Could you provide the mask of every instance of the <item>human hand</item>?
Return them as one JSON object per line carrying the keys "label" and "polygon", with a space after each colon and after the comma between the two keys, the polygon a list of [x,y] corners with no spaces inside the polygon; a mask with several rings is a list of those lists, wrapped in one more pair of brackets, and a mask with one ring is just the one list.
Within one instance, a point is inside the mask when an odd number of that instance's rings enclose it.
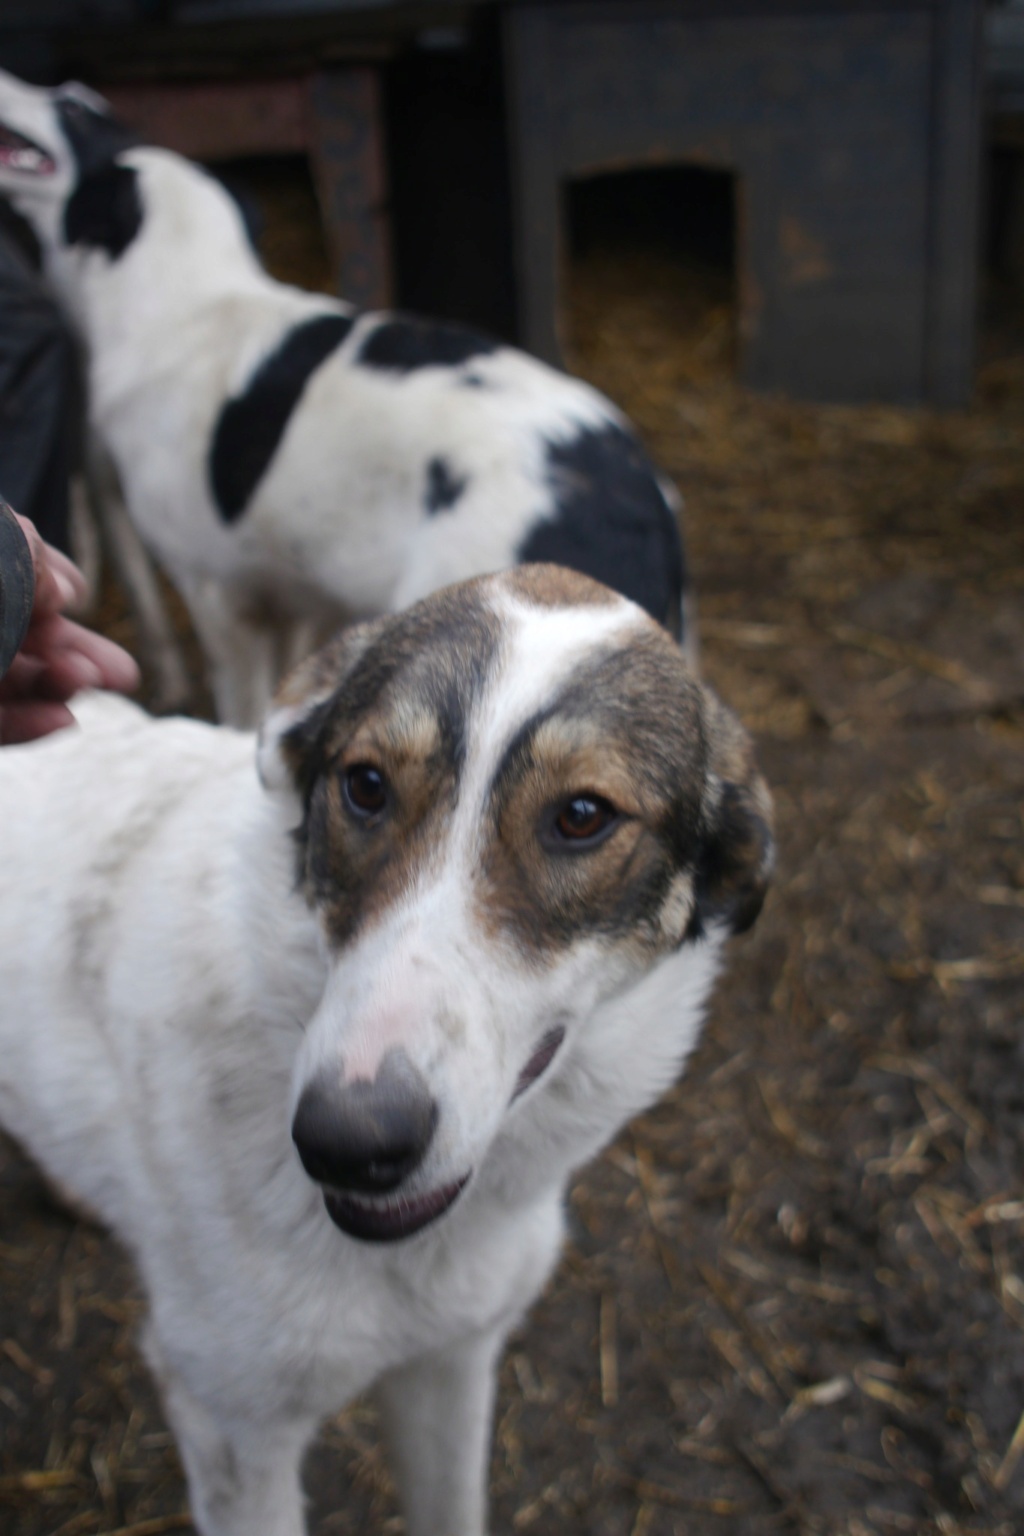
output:
{"label": "human hand", "polygon": [[40,538],[32,522],[14,515],[29,544],[35,575],[35,590],[30,622],[22,646],[0,684],[0,745],[27,742],[75,723],[66,703],[79,689],[97,687],[131,692],[141,680],[135,662],[121,647],[65,617],[63,610],[78,606],[87,594],[84,576],[68,558]]}

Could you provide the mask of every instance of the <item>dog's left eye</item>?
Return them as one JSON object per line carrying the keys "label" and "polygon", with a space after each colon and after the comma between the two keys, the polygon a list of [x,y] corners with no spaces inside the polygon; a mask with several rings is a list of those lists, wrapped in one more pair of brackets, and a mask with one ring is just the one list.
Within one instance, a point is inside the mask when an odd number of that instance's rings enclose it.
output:
{"label": "dog's left eye", "polygon": [[553,829],[556,838],[565,843],[592,844],[610,831],[618,819],[618,812],[610,802],[596,795],[583,794],[576,796],[561,806],[554,818]]}
{"label": "dog's left eye", "polygon": [[388,801],[387,783],[379,770],[369,764],[356,764],[346,770],[343,779],[344,794],[347,804],[357,817],[364,820],[376,816],[385,809]]}

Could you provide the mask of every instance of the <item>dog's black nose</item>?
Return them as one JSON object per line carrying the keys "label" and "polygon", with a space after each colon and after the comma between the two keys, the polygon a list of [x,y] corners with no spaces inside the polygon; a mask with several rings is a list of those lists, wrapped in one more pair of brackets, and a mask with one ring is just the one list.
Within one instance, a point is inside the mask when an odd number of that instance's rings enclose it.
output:
{"label": "dog's black nose", "polygon": [[340,1086],[321,1075],[303,1090],[293,1121],[292,1134],[305,1170],[315,1181],[342,1190],[370,1194],[385,1194],[395,1189],[423,1160],[434,1132],[439,1110],[425,1082],[402,1049],[387,1052],[373,1081],[358,1081]]}

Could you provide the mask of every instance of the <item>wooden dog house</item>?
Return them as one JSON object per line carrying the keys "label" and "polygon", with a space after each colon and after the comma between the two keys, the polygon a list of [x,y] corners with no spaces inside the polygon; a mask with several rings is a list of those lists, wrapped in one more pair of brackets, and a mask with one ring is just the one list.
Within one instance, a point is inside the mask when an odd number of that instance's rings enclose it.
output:
{"label": "wooden dog house", "polygon": [[687,162],[737,173],[741,366],[746,383],[806,397],[837,400],[880,399],[960,404],[970,396],[973,360],[979,136],[979,8],[974,0],[563,0],[510,5],[505,14],[521,335],[529,349],[555,360],[564,190],[568,181],[615,169]]}

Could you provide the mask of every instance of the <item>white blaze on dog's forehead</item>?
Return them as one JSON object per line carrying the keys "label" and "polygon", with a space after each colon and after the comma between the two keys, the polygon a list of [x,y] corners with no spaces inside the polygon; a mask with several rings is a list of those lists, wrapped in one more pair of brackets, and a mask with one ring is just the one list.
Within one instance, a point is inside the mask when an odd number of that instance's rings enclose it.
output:
{"label": "white blaze on dog's forehead", "polygon": [[560,607],[537,606],[501,591],[491,600],[505,621],[506,639],[502,663],[481,708],[475,739],[480,745],[465,767],[463,800],[467,805],[478,806],[486,794],[494,771],[510,741],[532,716],[549,704],[577,665],[603,647],[612,647],[649,619],[629,601],[612,595],[608,603]]}
{"label": "white blaze on dog's forehead", "polygon": [[625,641],[638,625],[652,622],[631,602],[610,593],[608,602],[560,607],[533,604],[509,594],[500,584],[487,596],[503,621],[504,639],[500,662],[475,713],[471,744],[463,774],[456,821],[449,829],[445,855],[447,864],[462,865],[463,877],[471,886],[479,859],[480,808],[486,802],[496,770],[516,733],[536,714],[550,704],[574,669],[598,651]]}
{"label": "white blaze on dog's forehead", "polygon": [[608,603],[553,607],[536,605],[500,590],[492,600],[494,608],[507,620],[508,656],[501,672],[501,688],[494,695],[506,731],[495,732],[506,738],[549,700],[560,682],[586,657],[623,639],[632,631],[651,622],[643,612],[626,599],[610,594]]}

